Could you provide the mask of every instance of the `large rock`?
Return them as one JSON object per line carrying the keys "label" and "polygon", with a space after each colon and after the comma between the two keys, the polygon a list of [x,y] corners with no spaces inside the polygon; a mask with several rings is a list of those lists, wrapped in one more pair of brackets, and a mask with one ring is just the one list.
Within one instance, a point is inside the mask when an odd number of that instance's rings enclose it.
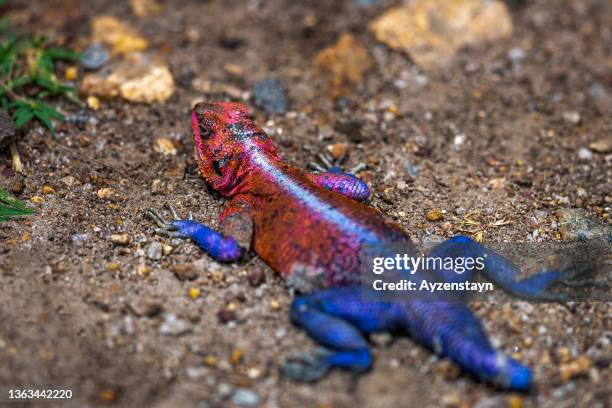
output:
{"label": "large rock", "polygon": [[351,92],[354,87],[358,85],[363,81],[364,73],[372,66],[373,62],[372,58],[365,47],[351,35],[346,33],[341,35],[337,42],[321,51],[316,57],[315,64],[317,67],[328,80],[331,86],[330,93],[332,97],[337,97],[345,95]]}
{"label": "large rock", "polygon": [[512,19],[508,9],[502,1],[492,0],[414,0],[402,6],[392,8],[369,24],[369,28],[378,40],[392,48],[407,53],[421,68],[428,69],[445,65],[461,47],[503,38],[511,34],[513,29]]}
{"label": "large rock", "polygon": [[166,101],[174,92],[175,86],[173,77],[167,65],[159,58],[149,54],[136,53],[128,55],[122,60],[112,64],[97,73],[86,75],[81,84],[81,90],[88,95],[94,95],[107,98],[121,97],[129,101],[149,103]]}
{"label": "large rock", "polygon": [[92,23],[92,42],[105,44],[109,46],[113,54],[124,54],[141,51],[145,50],[148,46],[147,40],[139,35],[132,27],[113,16],[103,15],[95,18]]}

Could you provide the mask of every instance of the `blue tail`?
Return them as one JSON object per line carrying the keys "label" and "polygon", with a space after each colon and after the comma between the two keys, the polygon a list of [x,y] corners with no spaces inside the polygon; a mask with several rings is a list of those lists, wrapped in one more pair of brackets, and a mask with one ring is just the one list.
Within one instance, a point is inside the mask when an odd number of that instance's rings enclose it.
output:
{"label": "blue tail", "polygon": [[452,360],[466,371],[486,382],[492,383],[504,389],[521,390],[526,390],[530,388],[532,381],[532,374],[530,369],[494,349],[487,337],[483,327],[479,321],[465,304],[460,302],[436,302],[417,300],[403,303],[397,306],[401,327],[415,339],[430,348],[437,354],[448,358]]}

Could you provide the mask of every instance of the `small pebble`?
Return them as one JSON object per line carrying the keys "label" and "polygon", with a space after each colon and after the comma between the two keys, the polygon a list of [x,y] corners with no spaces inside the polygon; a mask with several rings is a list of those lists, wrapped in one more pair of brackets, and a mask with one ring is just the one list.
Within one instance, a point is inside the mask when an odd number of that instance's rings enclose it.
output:
{"label": "small pebble", "polygon": [[137,267],[137,273],[141,278],[145,278],[150,274],[151,270],[152,269],[147,266],[142,264]]}
{"label": "small pebble", "polygon": [[230,74],[237,77],[242,77],[244,74],[244,69],[240,66],[236,64],[232,63],[228,63],[224,65],[224,70]]}
{"label": "small pebble", "polygon": [[247,275],[247,279],[250,285],[254,287],[256,287],[262,284],[265,280],[265,275],[262,267],[256,266],[255,268],[249,271]]}
{"label": "small pebble", "polygon": [[167,138],[157,138],[154,147],[155,151],[165,156],[173,156],[177,154],[177,149],[174,143],[171,139]]}
{"label": "small pebble", "polygon": [[526,53],[525,52],[522,48],[518,47],[515,47],[508,51],[508,58],[514,63],[519,63],[526,57]]}
{"label": "small pebble", "polygon": [[97,69],[101,67],[109,61],[109,54],[105,47],[98,43],[94,43],[89,46],[81,55],[80,59],[80,63],[82,67],[89,70],[93,70]]}
{"label": "small pebble", "polygon": [[443,217],[443,211],[439,209],[433,209],[427,212],[427,219],[430,221],[438,221],[442,219]]}
{"label": "small pebble", "polygon": [[336,160],[341,158],[345,156],[348,151],[349,146],[348,143],[335,143],[335,144],[327,146],[327,150],[331,155]]}
{"label": "small pebble", "polygon": [[581,116],[579,112],[575,111],[566,111],[568,112],[563,112],[562,116],[565,121],[569,123],[574,125],[578,125],[579,124],[581,120]]}
{"label": "small pebble", "polygon": [[87,103],[88,107],[95,111],[97,111],[100,107],[100,103],[99,99],[95,96],[88,96],[87,99]]}
{"label": "small pebble", "polygon": [[159,303],[149,300],[139,300],[135,303],[129,304],[129,308],[136,316],[141,317],[145,317],[152,318],[157,316],[163,312],[163,306]]}
{"label": "small pebble", "polygon": [[419,171],[418,167],[414,166],[409,160],[405,160],[402,165],[403,168],[407,175],[414,179],[415,178],[419,175]]}
{"label": "small pebble", "polygon": [[11,186],[11,190],[14,194],[18,195],[22,194],[25,189],[26,186],[24,181],[20,178],[17,178],[12,182]]}
{"label": "small pebble", "polygon": [[230,394],[232,389],[232,388],[229,384],[225,383],[220,383],[218,386],[217,392],[222,396],[226,396]]}
{"label": "small pebble", "polygon": [[76,79],[78,74],[78,69],[76,66],[72,66],[65,69],[65,79],[68,81],[72,81]]}
{"label": "small pebble", "polygon": [[592,363],[591,359],[587,356],[581,356],[576,359],[568,363],[562,364],[559,369],[560,376],[562,381],[566,381],[577,376],[584,375],[588,373],[591,367]]}
{"label": "small pebble", "polygon": [[69,187],[72,187],[78,181],[72,176],[66,176],[60,180],[62,183]]}
{"label": "small pebble", "polygon": [[231,400],[235,404],[239,406],[252,407],[259,405],[260,399],[259,395],[249,389],[239,388],[232,396]]}
{"label": "small pebble", "polygon": [[261,375],[261,371],[259,368],[255,367],[252,367],[247,370],[247,376],[251,379],[256,379],[260,377]]}
{"label": "small pebble", "polygon": [[171,254],[173,250],[173,247],[170,245],[162,244],[162,249],[163,255],[165,255],[166,256]]}
{"label": "small pebble", "polygon": [[454,146],[457,147],[461,146],[465,141],[466,137],[463,133],[459,133],[454,137],[453,142]]}
{"label": "small pebble", "polygon": [[82,245],[89,240],[90,236],[87,234],[75,234],[71,236],[71,240],[73,244],[78,245]]}
{"label": "small pebble", "polygon": [[607,331],[595,341],[587,351],[587,355],[595,360],[607,361],[612,360],[612,331]]}
{"label": "small pebble", "polygon": [[453,408],[468,408],[469,405],[462,395],[456,392],[450,392],[443,395],[441,399],[441,404],[446,407]]}
{"label": "small pebble", "polygon": [[121,234],[113,234],[110,236],[111,242],[115,243],[113,244],[124,245],[128,244],[131,242],[131,238],[127,233],[123,233]]}
{"label": "small pebble", "polygon": [[216,367],[218,364],[218,359],[216,356],[212,355],[207,355],[204,360],[204,363],[208,366],[212,367]]}
{"label": "small pebble", "polygon": [[523,397],[517,394],[513,394],[508,397],[508,408],[521,408],[524,406],[524,402]]}
{"label": "small pebble", "polygon": [[582,160],[591,160],[593,155],[591,151],[587,148],[583,148],[580,148],[578,152],[578,157]]}
{"label": "small pebble", "polygon": [[235,311],[228,308],[222,308],[217,312],[217,316],[219,320],[223,323],[227,323],[236,319],[236,315]]}
{"label": "small pebble", "polygon": [[209,372],[208,368],[202,367],[187,367],[186,370],[187,377],[191,380],[199,380],[205,377]]}
{"label": "small pebble", "polygon": [[160,334],[168,336],[179,336],[185,334],[191,330],[191,325],[185,320],[179,318],[174,314],[166,314],[162,323],[159,328]]}
{"label": "small pebble", "polygon": [[163,255],[162,250],[162,246],[160,242],[154,242],[150,244],[149,244],[146,250],[147,257],[150,259],[155,260],[159,260],[161,259]]}
{"label": "small pebble", "polygon": [[612,136],[604,138],[603,138],[589,144],[589,148],[594,151],[598,153],[608,153],[612,152]]}
{"label": "small pebble", "polygon": [[460,376],[461,370],[458,366],[447,359],[443,359],[436,365],[435,369],[438,374],[443,378],[450,381],[455,380]]}
{"label": "small pebble", "polygon": [[287,97],[281,83],[275,79],[268,78],[258,82],[253,85],[253,93],[256,105],[261,108],[267,113],[272,114],[283,114],[288,111],[289,105]]}
{"label": "small pebble", "polygon": [[117,398],[117,394],[115,390],[108,388],[101,390],[98,394],[98,398],[105,404],[111,404],[115,402]]}
{"label": "small pebble", "polygon": [[193,263],[187,263],[185,264],[179,264],[173,265],[171,269],[177,278],[182,281],[189,280],[195,280],[199,275],[198,271]]}
{"label": "small pebble", "polygon": [[199,298],[201,292],[199,288],[193,288],[193,287],[189,289],[188,294],[190,298],[194,300],[198,298]]}
{"label": "small pebble", "polygon": [[393,341],[393,337],[390,333],[386,332],[382,332],[380,333],[373,333],[370,337],[371,341],[376,345],[385,347],[390,345]]}
{"label": "small pebble", "polygon": [[220,271],[217,270],[212,272],[212,278],[213,282],[217,283],[217,284],[222,282],[224,279],[224,274]]}
{"label": "small pebble", "polygon": [[230,357],[230,363],[233,365],[235,365],[239,363],[242,359],[243,355],[242,351],[238,349],[234,349],[231,354]]}
{"label": "small pebble", "polygon": [[114,197],[115,195],[115,191],[111,188],[102,188],[98,190],[96,194],[99,199],[110,199]]}

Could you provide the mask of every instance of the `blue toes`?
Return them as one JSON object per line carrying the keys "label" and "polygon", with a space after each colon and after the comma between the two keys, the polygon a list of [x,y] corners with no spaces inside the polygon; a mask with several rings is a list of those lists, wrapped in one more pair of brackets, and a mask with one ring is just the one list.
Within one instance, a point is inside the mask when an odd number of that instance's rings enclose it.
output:
{"label": "blue toes", "polygon": [[372,363],[372,358],[370,352],[366,349],[349,351],[339,351],[337,352],[321,348],[315,353],[298,353],[287,359],[281,366],[281,372],[286,377],[298,381],[307,382],[311,382],[319,380],[326,376],[329,371],[332,367],[341,367],[357,373],[361,373],[370,370]]}
{"label": "blue toes", "polygon": [[323,351],[319,351],[318,353],[314,354],[303,352],[288,358],[281,366],[281,372],[283,376],[297,381],[306,382],[313,382],[321,379],[326,376],[331,366],[327,361],[327,353]]}
{"label": "blue toes", "polygon": [[503,369],[501,377],[497,379],[496,383],[506,389],[518,391],[526,391],[531,388],[533,381],[533,375],[531,370],[525,366],[509,358],[506,358],[505,363],[505,369]]}

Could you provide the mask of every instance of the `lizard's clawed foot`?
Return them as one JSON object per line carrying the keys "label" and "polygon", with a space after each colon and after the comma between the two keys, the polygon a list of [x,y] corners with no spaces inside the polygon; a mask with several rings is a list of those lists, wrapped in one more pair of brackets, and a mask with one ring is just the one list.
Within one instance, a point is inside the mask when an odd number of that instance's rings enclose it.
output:
{"label": "lizard's clawed foot", "polygon": [[[318,162],[311,162],[307,165],[316,172],[344,173],[342,166],[345,161],[347,157],[346,153],[337,159],[334,159],[329,153],[325,152],[317,155]],[[355,174],[362,171],[368,167],[363,163],[359,163],[351,169],[348,173]]]}
{"label": "lizard's clawed foot", "polygon": [[281,367],[281,371],[284,376],[297,381],[306,382],[314,382],[326,376],[330,368],[330,365],[327,360],[330,352],[324,349],[319,349],[316,353],[300,352],[286,359]]}
{"label": "lizard's clawed foot", "polygon": [[579,264],[581,265],[568,264],[563,267],[560,272],[561,276],[558,282],[559,283],[569,287],[584,287],[591,286],[596,284],[596,280],[588,276],[589,272],[593,270],[593,265],[589,264]]}
{"label": "lizard's clawed foot", "polygon": [[[161,216],[157,210],[151,208],[147,210],[147,215],[159,226],[155,230],[155,234],[167,236],[175,238],[181,238],[186,236],[179,230],[175,224],[176,221],[184,221],[180,217],[175,209],[172,205],[168,204],[167,205],[174,218],[172,222],[168,222]],[[193,214],[189,212],[188,220],[193,221]]]}
{"label": "lizard's clawed foot", "polygon": [[550,290],[548,287],[557,286],[564,286],[568,288],[572,288],[591,287],[595,285],[606,285],[603,283],[599,283],[589,274],[594,270],[592,264],[588,263],[577,264],[568,262],[555,272],[544,269],[537,275],[556,274],[557,276],[548,283],[547,288],[543,288],[532,295],[531,299],[564,303],[580,298],[580,291],[572,290]]}

